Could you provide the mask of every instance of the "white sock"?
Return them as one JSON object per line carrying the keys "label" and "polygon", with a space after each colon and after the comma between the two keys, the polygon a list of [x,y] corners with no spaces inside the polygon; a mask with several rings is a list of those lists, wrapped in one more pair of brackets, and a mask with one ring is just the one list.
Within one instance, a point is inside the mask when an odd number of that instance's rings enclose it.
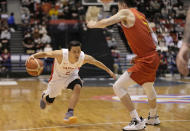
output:
{"label": "white sock", "polygon": [[139,122],[140,120],[140,119],[136,110],[134,108],[134,110],[130,112],[131,119],[132,118],[136,118]]}
{"label": "white sock", "polygon": [[150,111],[150,117],[155,117],[157,114],[157,108],[153,108],[155,109],[151,108]]}

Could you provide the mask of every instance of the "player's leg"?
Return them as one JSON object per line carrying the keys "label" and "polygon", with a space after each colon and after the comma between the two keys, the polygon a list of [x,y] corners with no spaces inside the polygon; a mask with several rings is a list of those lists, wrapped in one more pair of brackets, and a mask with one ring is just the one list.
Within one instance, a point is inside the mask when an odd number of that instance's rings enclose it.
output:
{"label": "player's leg", "polygon": [[150,107],[150,110],[149,115],[147,119],[145,119],[145,123],[151,125],[156,125],[160,124],[160,122],[159,118],[157,114],[157,109],[156,94],[157,96],[155,89],[153,85],[155,83],[146,83],[141,86],[143,87],[146,94],[148,98],[148,102]]}
{"label": "player's leg", "polygon": [[40,101],[40,107],[41,109],[45,109],[47,104],[48,105],[49,105],[53,103],[55,99],[55,97],[51,98],[50,98],[48,94],[44,93],[43,92],[42,97]]}
{"label": "player's leg", "polygon": [[76,122],[77,121],[77,117],[75,116],[74,115],[74,109],[78,102],[80,95],[80,91],[82,87],[82,83],[80,79],[76,79],[70,83],[67,88],[73,90],[71,97],[69,101],[68,111],[67,112],[65,116],[64,121],[65,123],[69,123],[71,124]]}
{"label": "player's leg", "polygon": [[47,90],[46,90],[42,93],[42,97],[40,101],[40,107],[41,109],[45,109],[47,104],[48,105],[49,105],[53,103],[55,99],[55,97],[59,95],[60,94],[61,94],[63,83],[64,80],[60,79],[62,80],[52,80],[52,81],[48,83],[48,87]]}
{"label": "player's leg", "polygon": [[130,77],[128,73],[129,72],[125,72],[116,82],[113,86],[114,91],[115,93],[120,99],[123,104],[128,110],[130,113],[130,115],[132,119],[131,123],[127,126],[122,129],[125,130],[140,130],[145,128],[145,124],[143,120],[139,118],[138,114],[135,108],[134,107],[134,106],[128,93],[127,88],[132,85],[136,84],[137,83],[133,81]]}
{"label": "player's leg", "polygon": [[71,98],[70,97],[69,105],[69,109],[74,109],[79,99],[80,94],[81,86],[80,84],[76,84],[74,87]]}

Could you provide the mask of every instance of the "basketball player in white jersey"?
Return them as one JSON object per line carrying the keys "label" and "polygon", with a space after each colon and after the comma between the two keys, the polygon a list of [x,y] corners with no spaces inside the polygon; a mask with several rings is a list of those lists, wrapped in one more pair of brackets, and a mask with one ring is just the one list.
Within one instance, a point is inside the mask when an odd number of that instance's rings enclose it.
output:
{"label": "basketball player in white jersey", "polygon": [[46,52],[40,52],[32,55],[29,59],[42,58],[48,57],[50,58],[54,58],[54,65],[51,77],[50,78],[47,89],[43,92],[41,102],[40,100],[40,105],[41,109],[45,109],[46,105],[52,104],[55,98],[56,97],[61,94],[62,90],[65,89],[69,89],[73,90],[72,95],[69,102],[68,112],[66,114],[64,120],[65,123],[72,123],[76,122],[77,118],[74,115],[74,109],[79,99],[80,91],[82,87],[82,83],[80,78],[78,74],[79,70],[80,67],[84,64],[89,63],[87,64],[92,64],[106,71],[109,75],[115,79],[116,79],[116,77],[114,73],[102,63],[91,56],[86,54],[85,55],[83,51],[81,51],[81,43],[77,41],[71,41],[68,46],[68,49],[64,49]]}

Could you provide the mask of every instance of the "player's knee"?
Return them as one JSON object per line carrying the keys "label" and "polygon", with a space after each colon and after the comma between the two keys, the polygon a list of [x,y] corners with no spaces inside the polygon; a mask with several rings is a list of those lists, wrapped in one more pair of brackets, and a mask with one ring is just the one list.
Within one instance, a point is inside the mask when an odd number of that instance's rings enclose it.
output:
{"label": "player's knee", "polygon": [[45,98],[45,99],[48,104],[52,104],[54,102],[55,98],[54,96],[54,98],[50,98],[48,94]]}
{"label": "player's knee", "polygon": [[79,84],[75,84],[74,89],[74,91],[80,93],[81,87],[81,85]]}
{"label": "player's knee", "polygon": [[127,94],[127,88],[126,90],[123,86],[122,88],[117,82],[113,85],[113,89],[116,95],[120,98],[121,98]]}

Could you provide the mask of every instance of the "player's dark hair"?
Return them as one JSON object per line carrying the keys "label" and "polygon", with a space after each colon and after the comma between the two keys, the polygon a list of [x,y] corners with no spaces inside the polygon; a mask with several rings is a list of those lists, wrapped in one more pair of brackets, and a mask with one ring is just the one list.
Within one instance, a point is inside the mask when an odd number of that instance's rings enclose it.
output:
{"label": "player's dark hair", "polygon": [[70,41],[68,45],[68,50],[70,51],[73,46],[76,47],[76,46],[80,46],[81,48],[81,43],[78,41]]}
{"label": "player's dark hair", "polygon": [[118,0],[118,3],[122,4],[126,4],[129,8],[131,7],[135,7],[136,5],[136,1],[134,0]]}

